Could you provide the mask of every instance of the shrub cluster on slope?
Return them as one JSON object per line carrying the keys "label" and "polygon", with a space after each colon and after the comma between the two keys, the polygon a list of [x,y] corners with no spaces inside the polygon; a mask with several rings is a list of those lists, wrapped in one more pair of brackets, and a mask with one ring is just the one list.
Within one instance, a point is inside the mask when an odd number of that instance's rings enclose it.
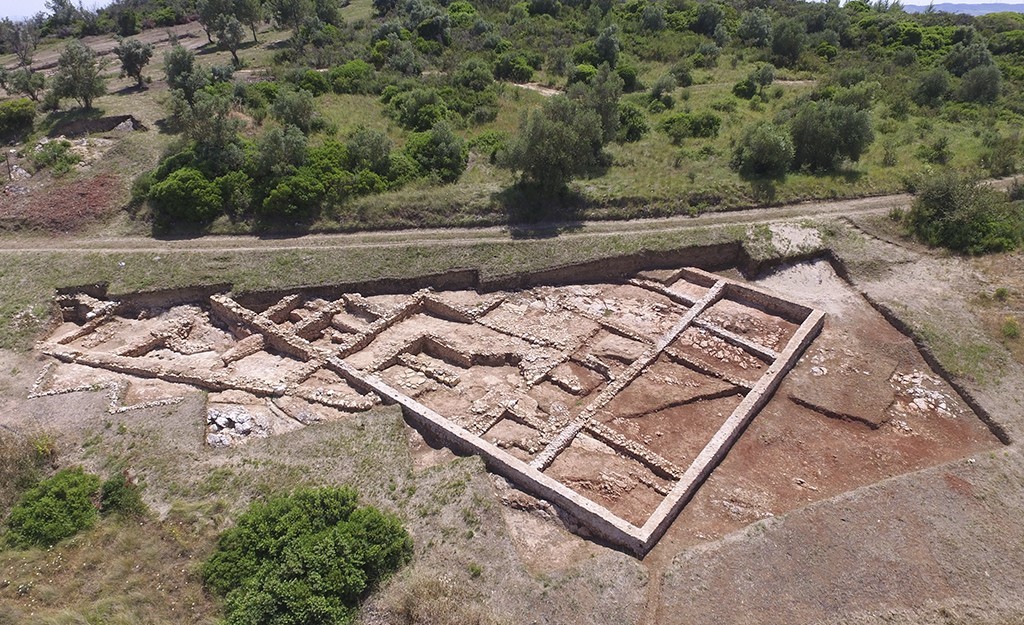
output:
{"label": "shrub cluster on slope", "polygon": [[8,531],[4,536],[9,545],[22,548],[37,547],[49,547],[95,525],[101,514],[114,514],[127,517],[137,517],[145,514],[147,509],[140,496],[138,488],[122,475],[116,476],[104,482],[96,475],[84,472],[81,467],[65,468],[48,479],[43,480],[23,493],[11,512],[7,522]]}
{"label": "shrub cluster on slope", "polygon": [[976,179],[953,172],[947,172],[924,181],[910,210],[905,217],[906,223],[913,234],[926,243],[966,254],[979,254],[1011,250],[1024,243],[1024,200],[1011,201],[1009,195],[980,184]]}
{"label": "shrub cluster on slope", "polygon": [[397,518],[370,507],[358,507],[356,491],[346,488],[300,489],[289,495],[254,504],[240,516],[235,527],[221,535],[214,553],[203,566],[202,572],[206,585],[224,599],[228,622],[233,625],[331,625],[350,622],[360,601],[385,578],[411,559],[412,540]]}

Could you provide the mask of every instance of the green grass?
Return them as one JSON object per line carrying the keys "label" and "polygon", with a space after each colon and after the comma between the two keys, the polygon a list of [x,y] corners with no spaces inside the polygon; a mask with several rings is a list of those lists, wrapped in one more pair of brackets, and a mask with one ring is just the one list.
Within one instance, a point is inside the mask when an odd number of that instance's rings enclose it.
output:
{"label": "green grass", "polygon": [[387,131],[393,141],[399,141],[403,139],[402,131],[384,113],[385,107],[376,96],[368,95],[357,95],[328,93],[317,99],[318,107],[324,119],[330,124],[337,125],[339,137],[345,137],[358,127],[363,126],[373,129]]}
{"label": "green grass", "polygon": [[340,14],[345,21],[368,20],[374,15],[373,4],[372,0],[353,0],[341,9]]}
{"label": "green grass", "polygon": [[983,385],[995,378],[1005,363],[1005,354],[998,351],[990,343],[978,336],[964,336],[945,328],[941,329],[926,323],[920,327],[921,337],[932,350],[945,369],[954,377],[968,379]]}

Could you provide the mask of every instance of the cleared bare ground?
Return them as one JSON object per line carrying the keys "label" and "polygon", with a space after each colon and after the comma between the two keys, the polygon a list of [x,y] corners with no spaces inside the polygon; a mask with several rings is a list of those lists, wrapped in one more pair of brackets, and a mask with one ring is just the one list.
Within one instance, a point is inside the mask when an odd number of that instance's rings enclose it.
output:
{"label": "cleared bare ground", "polygon": [[[853,236],[839,246],[840,257],[854,249],[859,261],[848,264],[857,288],[838,278],[825,260],[781,267],[755,283],[788,299],[821,309],[828,314],[823,332],[654,550],[640,562],[565,530],[581,530],[550,505],[487,477],[481,465],[459,458],[397,422],[395,410],[331,414],[310,428],[286,418],[295,431],[218,450],[204,442],[215,428],[209,412],[239,399],[134,379],[121,396],[107,374],[66,364],[46,375],[37,391],[89,383],[91,390],[26,400],[47,360],[8,354],[12,374],[5,383],[4,425],[27,431],[43,429],[60,433],[65,458],[100,467],[126,463],[143,475],[152,504],[173,519],[183,491],[194,497],[208,489],[236,489],[242,500],[258,494],[249,481],[254,476],[270,484],[355,481],[369,500],[401,512],[417,535],[417,563],[365,610],[366,622],[391,622],[417,604],[437,611],[459,606],[460,614],[502,621],[696,623],[717,619],[734,622],[1016,622],[1020,614],[1022,548],[1019,452],[1014,444],[1005,447],[908,339],[868,304],[858,289],[901,314],[912,328],[959,328],[973,317],[967,304],[992,283],[979,284],[973,268],[959,260],[922,257],[912,250]],[[601,418],[605,425],[665,456],[687,457],[719,413],[728,414],[732,395],[675,403],[662,388],[685,389],[692,371],[659,361]],[[625,516],[645,510],[636,467],[617,467],[624,456],[584,438],[551,467],[565,481]],[[977,402],[1013,442],[1019,429],[1019,364],[1005,359],[997,375],[979,383],[965,380]],[[383,370],[393,383],[447,408],[443,384],[423,371],[452,365],[429,354]],[[764,344],[785,339],[787,325],[722,306],[717,321]],[[0,599],[12,615],[60,607],[59,599],[19,594],[10,586],[0,589]],[[477,395],[499,387],[520,368],[505,366],[461,370]],[[4,574],[16,582],[38,569],[59,579],[60,572],[42,563],[7,558]],[[532,435],[504,418],[487,431],[513,449]],[[593,301],[625,301],[632,287],[610,284],[581,287]],[[552,296],[543,288],[509,296],[526,310]],[[264,378],[281,367],[280,357],[268,352],[250,363]],[[210,531],[227,519],[207,509],[190,520]],[[582,386],[603,381],[572,362],[567,368]],[[589,342],[610,354],[628,355],[628,344]],[[180,401],[118,413],[118,409],[179,397]],[[464,292],[454,303],[467,308],[483,296]],[[211,610],[201,604],[193,622],[206,622]],[[195,587],[196,579],[185,573],[179,592]],[[303,313],[289,314],[285,326],[303,323]],[[542,395],[535,414],[554,404]],[[958,343],[970,345],[977,323]],[[71,546],[65,558],[84,557]],[[150,328],[128,339],[153,336]],[[532,321],[539,336],[545,324]]]}

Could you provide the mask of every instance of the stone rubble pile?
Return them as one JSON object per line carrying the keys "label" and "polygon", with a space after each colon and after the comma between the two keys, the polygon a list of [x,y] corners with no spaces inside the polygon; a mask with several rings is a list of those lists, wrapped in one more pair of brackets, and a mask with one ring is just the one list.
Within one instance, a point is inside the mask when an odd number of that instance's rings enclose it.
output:
{"label": "stone rubble pile", "polygon": [[206,443],[213,447],[226,447],[237,443],[239,439],[251,436],[264,437],[269,436],[269,430],[267,424],[257,417],[249,413],[240,406],[222,406],[208,409]]}

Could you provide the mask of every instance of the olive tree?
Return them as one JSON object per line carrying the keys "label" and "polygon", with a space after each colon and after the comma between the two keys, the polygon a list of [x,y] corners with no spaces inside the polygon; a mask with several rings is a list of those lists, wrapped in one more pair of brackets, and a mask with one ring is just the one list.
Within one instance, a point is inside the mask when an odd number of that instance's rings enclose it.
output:
{"label": "olive tree", "polygon": [[547,193],[561,189],[573,178],[586,173],[599,164],[602,150],[602,123],[597,113],[566,97],[556,96],[547,100],[541,108],[530,113],[521,124],[516,138],[500,156],[499,165],[522,173],[523,178],[538,185]]}
{"label": "olive tree", "polygon": [[65,48],[58,59],[58,69],[53,79],[53,89],[55,96],[59,99],[67,97],[73,98],[79,102],[84,109],[91,109],[94,98],[103,95],[106,91],[105,80],[101,77],[102,66],[97,60],[95,52],[79,41],[73,40]]}
{"label": "olive tree", "polygon": [[856,162],[874,139],[869,113],[850,105],[844,106],[827,101],[806,103],[796,114],[791,122],[791,131],[795,152],[793,166],[797,169],[804,166],[813,171],[824,171],[837,169],[844,159]]}
{"label": "olive tree", "polygon": [[143,69],[149,62],[153,54],[153,46],[148,43],[143,43],[136,39],[121,39],[114,51],[121,63],[121,77],[128,76],[135,79],[139,88],[143,87],[144,81],[142,74]]}
{"label": "olive tree", "polygon": [[794,158],[794,148],[791,138],[784,128],[768,123],[761,123],[747,129],[735,147],[730,166],[745,178],[756,178],[760,177],[779,178],[784,176]]}

